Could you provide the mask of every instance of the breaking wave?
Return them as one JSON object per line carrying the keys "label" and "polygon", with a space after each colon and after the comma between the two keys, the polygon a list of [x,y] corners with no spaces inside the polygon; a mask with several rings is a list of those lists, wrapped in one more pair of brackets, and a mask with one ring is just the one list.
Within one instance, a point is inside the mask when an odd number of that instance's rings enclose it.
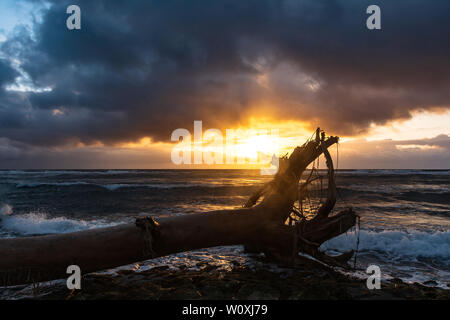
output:
{"label": "breaking wave", "polygon": [[58,217],[50,218],[44,213],[37,213],[33,212],[25,214],[13,215],[13,211],[12,207],[6,204],[0,208],[0,229],[8,235],[12,236],[23,235],[23,236],[36,235],[65,233],[115,225],[118,223],[110,223],[100,220],[87,221],[83,220],[75,220],[64,217]]}
{"label": "breaking wave", "polygon": [[[421,258],[437,258],[450,262],[450,230],[430,232],[416,231],[405,231],[395,230],[376,232],[378,231],[361,230],[360,235],[359,252],[365,252],[384,253],[389,255],[394,258],[402,259]],[[354,231],[350,233],[341,235],[328,241],[322,245],[322,249],[340,252],[348,251],[355,248],[356,240],[356,235]]]}

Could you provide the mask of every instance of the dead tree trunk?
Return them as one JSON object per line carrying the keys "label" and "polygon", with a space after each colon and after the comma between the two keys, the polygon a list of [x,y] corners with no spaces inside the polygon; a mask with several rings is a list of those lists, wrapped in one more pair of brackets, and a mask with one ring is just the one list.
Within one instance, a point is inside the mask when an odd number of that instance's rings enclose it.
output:
{"label": "dead tree trunk", "polygon": [[[63,278],[67,276],[66,271],[67,267],[74,264],[80,266],[83,274],[115,267],[170,254],[208,247],[243,244],[255,248],[280,261],[288,262],[295,260],[299,252],[307,253],[328,263],[337,263],[351,257],[351,252],[339,258],[331,258],[317,250],[323,242],[345,232],[355,224],[356,216],[351,209],[329,216],[336,201],[336,193],[332,160],[327,149],[338,141],[338,137],[320,138],[317,134],[317,139],[296,148],[290,156],[283,161],[279,171],[270,183],[253,195],[241,209],[215,211],[191,215],[161,218],[157,222],[150,218],[138,218],[135,224],[126,224],[113,227],[63,234],[0,240],[0,286],[21,284]],[[300,178],[307,167],[322,153],[326,157],[328,169],[328,193],[326,201],[322,204],[314,218],[299,220],[293,226],[285,223],[292,213],[294,203],[302,194],[309,179],[299,186]]]}

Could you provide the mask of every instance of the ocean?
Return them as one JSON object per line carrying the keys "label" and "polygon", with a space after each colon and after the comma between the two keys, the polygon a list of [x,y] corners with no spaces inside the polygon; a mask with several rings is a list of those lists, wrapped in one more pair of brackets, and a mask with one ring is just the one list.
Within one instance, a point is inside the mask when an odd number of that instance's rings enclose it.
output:
{"label": "ocean", "polygon": [[[272,177],[260,175],[259,170],[43,170],[37,171],[3,170],[0,174],[0,238],[29,236],[71,232],[114,225],[134,221],[135,216],[150,215],[155,217],[190,214],[219,209],[230,209],[242,206],[248,196]],[[339,195],[335,210],[351,206],[361,218],[359,232],[352,230],[323,244],[322,249],[330,254],[334,254],[356,248],[359,239],[355,275],[364,277],[364,270],[371,264],[379,265],[384,279],[395,277],[408,282],[418,282],[428,285],[450,289],[450,170],[339,170],[336,175]],[[241,246],[205,249],[174,255],[123,267],[144,270],[159,265],[167,265],[172,269],[182,265],[193,269],[199,260],[230,268],[233,261],[255,264],[251,256],[245,254]]]}

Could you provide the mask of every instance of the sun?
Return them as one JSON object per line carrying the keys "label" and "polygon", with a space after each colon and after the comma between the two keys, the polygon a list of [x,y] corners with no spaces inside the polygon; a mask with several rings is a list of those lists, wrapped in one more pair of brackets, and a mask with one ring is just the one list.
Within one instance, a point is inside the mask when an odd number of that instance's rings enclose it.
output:
{"label": "sun", "polygon": [[278,141],[277,137],[271,135],[265,134],[267,135],[254,135],[244,138],[235,146],[236,148],[235,150],[237,155],[245,158],[252,162],[257,162],[255,161],[261,160],[261,157],[270,157],[274,154],[278,154]]}

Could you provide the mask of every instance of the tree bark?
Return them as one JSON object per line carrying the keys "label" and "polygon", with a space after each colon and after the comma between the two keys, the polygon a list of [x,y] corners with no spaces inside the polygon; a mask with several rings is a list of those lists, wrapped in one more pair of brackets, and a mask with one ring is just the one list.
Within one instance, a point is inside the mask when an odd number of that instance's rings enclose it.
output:
{"label": "tree bark", "polygon": [[[150,218],[137,219],[136,224],[126,224],[112,227],[62,234],[22,238],[0,239],[0,285],[12,285],[50,280],[67,277],[66,270],[69,265],[79,265],[83,274],[102,270],[175,253],[209,247],[241,244],[253,247],[282,262],[294,261],[299,251],[309,254],[328,263],[341,263],[341,259],[328,257],[317,250],[322,243],[346,231],[355,225],[356,216],[351,209],[329,216],[336,202],[333,164],[327,148],[338,142],[338,137],[322,137],[296,148],[270,183],[253,195],[242,208],[234,210],[222,210],[183,216],[159,218],[157,222]],[[299,187],[299,180],[307,166],[322,153],[326,156],[328,168],[328,198],[318,210],[315,219],[300,221],[292,227],[285,223],[292,211],[294,202],[298,199],[304,185]]]}

